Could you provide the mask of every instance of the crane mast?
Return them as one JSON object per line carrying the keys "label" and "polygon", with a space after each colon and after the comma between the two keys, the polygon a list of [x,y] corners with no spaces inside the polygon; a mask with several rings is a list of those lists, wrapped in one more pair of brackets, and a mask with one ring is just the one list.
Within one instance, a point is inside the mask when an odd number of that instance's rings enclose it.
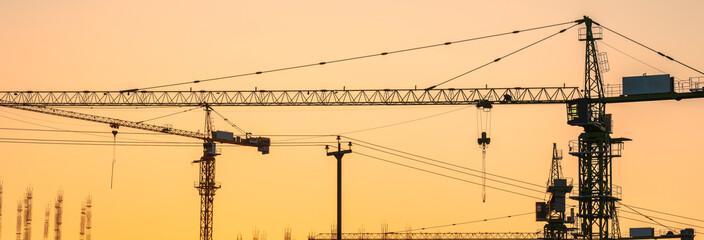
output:
{"label": "crane mast", "polygon": [[562,160],[562,151],[558,151],[555,143],[553,143],[552,157],[550,175],[547,185],[547,191],[549,194],[549,198],[547,202],[540,202],[536,203],[536,220],[548,222],[544,227],[542,240],[555,240],[566,239],[569,230],[564,223],[574,223],[574,212],[569,217],[565,215],[566,209],[566,200],[565,195],[573,190],[572,183],[562,176],[562,170],[560,161]]}
{"label": "crane mast", "polygon": [[626,138],[613,138],[609,135],[612,133],[611,115],[606,113],[606,106],[604,90],[599,63],[596,41],[601,39],[600,31],[596,35],[593,29],[599,29],[598,24],[585,16],[583,20],[585,26],[580,33],[580,40],[586,43],[584,98],[572,100],[567,103],[568,124],[581,127],[585,130],[579,137],[577,141],[570,141],[570,154],[578,157],[578,195],[570,197],[579,202],[579,231],[575,235],[587,240],[598,239],[610,239],[619,238],[618,219],[615,218],[615,203],[621,199],[613,195],[612,172],[612,161],[614,157],[620,157],[620,151]]}
{"label": "crane mast", "polygon": [[[200,240],[208,240],[212,239],[213,221],[213,207],[215,191],[220,188],[220,184],[215,182],[215,156],[220,155],[215,143],[212,139],[204,139],[203,147],[204,146],[203,156],[192,163],[198,163],[200,168],[199,176],[199,180],[196,186],[195,186],[199,193],[201,199],[200,203]],[[212,135],[213,131],[213,125],[211,115],[211,107],[206,104],[205,109],[206,114],[205,119],[205,131],[206,135]]]}

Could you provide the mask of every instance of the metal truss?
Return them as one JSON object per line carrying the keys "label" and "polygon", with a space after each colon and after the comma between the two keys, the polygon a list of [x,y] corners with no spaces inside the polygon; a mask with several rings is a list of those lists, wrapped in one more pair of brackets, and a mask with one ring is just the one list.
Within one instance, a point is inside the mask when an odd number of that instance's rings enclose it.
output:
{"label": "metal truss", "polygon": [[360,105],[472,105],[482,101],[488,101],[498,104],[555,103],[564,103],[570,100],[583,97],[578,87],[537,87],[535,88],[488,88],[434,89],[430,90],[418,89],[374,89],[352,90],[284,90],[228,91],[140,91],[132,92],[110,91],[0,91],[0,103],[5,106],[17,105],[60,106],[176,106],[182,107],[197,106],[206,103],[212,106],[337,106]]}
{"label": "metal truss", "polygon": [[[518,233],[506,232],[508,233],[342,233],[342,239],[349,240],[536,240],[542,237],[542,233]],[[322,233],[314,236],[310,236],[308,240],[332,240],[336,239],[336,233]]]}

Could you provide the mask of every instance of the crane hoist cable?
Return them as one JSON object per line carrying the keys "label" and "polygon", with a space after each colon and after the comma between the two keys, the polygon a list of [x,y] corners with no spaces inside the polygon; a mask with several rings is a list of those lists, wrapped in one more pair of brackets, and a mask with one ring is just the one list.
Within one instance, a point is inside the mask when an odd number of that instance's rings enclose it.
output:
{"label": "crane hoist cable", "polygon": [[114,188],[113,187],[114,177],[114,172],[116,160],[116,146],[117,148],[116,136],[118,132],[117,130],[119,127],[119,125],[115,124],[111,124],[110,127],[114,129],[112,130],[113,138],[113,152],[112,161],[111,172],[110,185],[110,189]]}
{"label": "crane hoist cable", "polygon": [[491,112],[492,106],[491,102],[487,101],[480,101],[477,105],[477,137],[477,141],[479,146],[482,151],[482,203],[486,202],[486,150],[491,141],[490,135],[491,123]]}

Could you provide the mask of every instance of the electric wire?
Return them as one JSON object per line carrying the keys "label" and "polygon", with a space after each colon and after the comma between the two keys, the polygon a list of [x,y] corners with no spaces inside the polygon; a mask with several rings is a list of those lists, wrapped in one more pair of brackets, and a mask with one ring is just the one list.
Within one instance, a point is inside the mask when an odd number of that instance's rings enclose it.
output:
{"label": "electric wire", "polygon": [[123,90],[125,92],[132,92],[142,90],[161,88],[206,82],[256,75],[267,73],[277,72],[323,65],[369,58],[374,57],[385,56],[393,54],[413,51],[461,43],[507,35],[514,34],[547,28],[569,24],[577,22],[578,21],[570,21],[561,23],[553,24],[530,28],[495,34],[471,38],[441,43],[422,46],[403,49],[379,53],[339,59],[330,61],[324,61],[313,63],[261,71],[224,76],[183,82],[160,85],[148,87]]}
{"label": "electric wire", "polygon": [[[366,141],[359,139],[346,136],[341,136],[342,138],[346,138],[351,140],[357,142],[365,143],[369,145],[384,149],[400,153],[419,158],[438,163],[453,167],[479,173],[483,172],[478,170],[477,170],[458,165],[438,160],[422,156],[408,152],[395,149],[383,146]],[[533,186],[541,189],[545,187],[544,185],[536,184],[516,179],[489,173],[486,175],[508,180],[509,180],[524,184]]]}
{"label": "electric wire", "polygon": [[[54,142],[77,143],[105,143],[134,144],[144,143],[159,144],[187,145],[202,145],[202,143],[194,142],[186,142],[164,141],[119,141],[113,140],[115,141],[87,140],[61,139],[49,139],[27,138],[6,138],[0,137],[0,140],[15,141],[24,141],[47,142]],[[301,144],[316,144],[321,145],[337,143],[332,141],[324,141],[322,142],[286,142],[284,143],[274,142],[270,144],[274,145],[278,145]]]}
{"label": "electric wire", "polygon": [[[63,145],[86,146],[113,146],[113,143],[86,143],[64,142],[46,142],[34,141],[36,142],[28,141],[18,141],[4,140],[0,140],[0,143],[24,144],[28,144],[51,145]],[[118,143],[117,146],[122,146],[145,147],[202,147],[202,145],[185,145],[163,144],[124,144]]]}
{"label": "electric wire", "polygon": [[665,58],[675,62],[696,72],[700,74],[704,75],[704,72],[701,71],[681,62],[661,52],[647,46],[624,35],[609,28],[600,24],[599,25],[601,26],[605,29],[613,33],[630,41],[651,51]]}
{"label": "electric wire", "polygon": [[[58,130],[66,130],[64,129],[58,128],[45,125],[31,122],[14,118],[2,115],[0,115],[0,117],[1,117],[17,121],[33,125],[51,129]],[[89,133],[82,133],[88,135],[104,137],[108,137],[109,136],[100,135]]]}
{"label": "electric wire", "polygon": [[[322,137],[337,136],[341,136],[346,134],[350,134],[369,131],[390,127],[396,126],[417,121],[423,120],[443,115],[462,110],[473,106],[466,106],[461,108],[453,109],[448,111],[426,116],[414,119],[408,120],[380,126],[349,131],[335,134],[317,135],[281,135],[284,136],[301,136],[301,138],[296,138],[283,141],[294,141]],[[265,135],[268,136],[276,136],[274,135]]]}
{"label": "electric wire", "polygon": [[[704,220],[689,217],[673,214],[649,209],[631,205],[631,207],[643,210],[657,213],[675,217],[686,219],[699,222],[704,222]],[[620,202],[618,202],[621,204],[624,204]]]}
{"label": "electric wire", "polygon": [[263,136],[280,137],[334,137],[339,135],[331,134],[263,134]]}
{"label": "electric wire", "polygon": [[621,203],[621,205],[626,207],[640,215],[657,224],[664,227],[670,229],[668,230],[673,231],[673,229],[667,226],[666,226],[650,217],[641,213],[636,210],[632,208],[628,205]]}
{"label": "electric wire", "polygon": [[[49,139],[27,138],[8,138],[0,137],[0,140],[24,141],[31,141],[54,142],[66,142],[89,143],[113,143],[113,141],[101,140],[85,140],[63,139]],[[116,141],[116,143],[128,143],[132,144],[141,143],[147,143],[170,144],[175,144],[173,145],[182,144],[199,144],[195,142],[185,142],[163,141]]]}
{"label": "electric wire", "polygon": [[546,40],[566,31],[582,23],[578,23],[566,28],[561,30],[557,32],[530,44],[514,51],[501,57],[494,59],[494,60],[475,68],[458,75],[449,79],[429,87],[425,90],[431,90],[439,86],[457,79],[468,74],[492,64],[512,55],[528,48]]}
{"label": "electric wire", "polygon": [[[79,142],[71,142],[49,141],[29,141],[7,140],[0,140],[0,143],[21,144],[28,144],[51,145],[63,145],[86,146],[115,146],[111,143],[101,143]],[[202,148],[202,143],[182,144],[175,144],[165,143],[161,144],[139,143],[122,143],[118,142],[116,146],[144,147],[197,147]],[[319,147],[324,147],[326,144],[271,144],[271,146],[280,147],[308,147],[312,146]],[[221,145],[218,147],[243,147],[238,145]]]}
{"label": "electric wire", "polygon": [[612,49],[613,49],[626,56],[643,64],[658,71],[662,73],[666,73],[664,71],[649,64],[641,60],[618,49],[610,45],[602,40],[602,41],[599,42],[601,43]]}
{"label": "electric wire", "polygon": [[440,225],[435,226],[410,229],[398,231],[390,232],[388,232],[392,234],[396,233],[400,233],[416,231],[432,229],[436,228],[449,227],[460,225],[475,223],[492,221],[495,220],[504,219],[521,216],[534,214],[534,212],[527,212],[529,213],[525,213],[509,215],[500,217],[489,218],[471,221],[457,223]]}
{"label": "electric wire", "polygon": [[[692,224],[681,222],[673,220],[656,217],[650,216],[651,218],[660,220],[670,222],[684,225],[693,227],[700,228],[704,229],[704,226],[700,226]],[[627,211],[623,210],[619,210],[619,212],[629,213],[630,214],[639,215],[638,213],[634,212]]]}
{"label": "electric wire", "polygon": [[[14,118],[6,116],[0,115],[0,117],[1,117],[21,122],[33,125],[51,129],[61,131],[71,131],[71,130],[62,129],[62,128],[53,127],[41,124],[31,122]],[[101,137],[105,137],[109,138],[109,136],[102,135],[96,134],[90,132],[72,131],[72,132],[78,133],[86,135]],[[134,140],[138,140],[140,139],[126,138],[125,139]]]}
{"label": "electric wire", "polygon": [[340,135],[356,133],[368,131],[375,130],[383,128],[391,127],[404,124],[422,120],[439,116],[447,114],[465,109],[474,106],[467,106],[463,107],[440,113],[423,117],[418,118],[404,121],[375,127],[357,130],[345,132],[343,132],[335,135]]}
{"label": "electric wire", "polygon": [[[17,131],[27,131],[48,132],[52,132],[73,133],[90,133],[105,134],[109,134],[112,132],[108,131],[92,131],[74,130],[70,130],[48,129],[41,129],[19,128],[8,128],[0,127],[0,130]],[[131,134],[152,135],[163,135],[163,133],[153,133],[149,132],[149,133],[127,132],[120,132],[120,134]]]}
{"label": "electric wire", "polygon": [[[456,180],[463,182],[481,186],[481,183],[478,183],[464,179],[459,178],[440,173],[408,165],[404,164],[373,156],[362,153],[356,151],[352,153],[362,156],[381,161],[408,168],[440,176]],[[542,200],[542,198],[537,197],[505,189],[491,186],[486,187],[492,189],[505,192],[538,200]]]}
{"label": "electric wire", "polygon": [[[354,145],[377,151],[391,155],[407,159],[417,162],[429,165],[435,167],[455,172],[475,177],[483,179],[482,185],[487,185],[484,179],[488,179],[480,175],[476,175],[471,173],[458,170],[454,169],[423,161],[407,157],[397,154],[364,145],[364,144],[357,143]],[[507,185],[514,187],[519,188],[530,191],[538,192],[539,193],[543,193],[544,191],[529,188],[510,183],[498,180],[491,179],[489,178],[488,180]]]}
{"label": "electric wire", "polygon": [[[619,216],[619,219],[621,219],[621,218],[630,220],[643,223],[652,224],[652,222],[646,221],[641,220],[627,217],[623,216]],[[672,227],[665,226],[666,228],[671,229]]]}

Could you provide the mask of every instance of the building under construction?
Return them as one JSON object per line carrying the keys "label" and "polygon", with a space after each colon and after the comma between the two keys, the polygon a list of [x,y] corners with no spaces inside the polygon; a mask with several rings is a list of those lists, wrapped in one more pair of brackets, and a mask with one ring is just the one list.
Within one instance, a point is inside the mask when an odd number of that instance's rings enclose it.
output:
{"label": "building under construction", "polygon": [[[44,220],[42,239],[47,240],[51,239],[55,240],[59,240],[63,239],[62,235],[63,217],[63,207],[64,196],[63,191],[58,191],[54,203],[45,205]],[[33,202],[33,188],[27,188],[23,199],[18,201],[17,209],[16,228],[16,240],[32,240]],[[88,196],[83,203],[81,209],[79,225],[80,224],[79,239],[84,240],[90,240],[92,231],[92,197]],[[0,183],[0,213],[2,209],[2,183]],[[54,210],[53,221],[53,231],[51,226],[52,222],[52,209]],[[1,214],[0,216],[0,224],[2,221]],[[53,233],[53,239],[51,236],[52,231]],[[1,224],[0,226],[0,234],[1,232]]]}

